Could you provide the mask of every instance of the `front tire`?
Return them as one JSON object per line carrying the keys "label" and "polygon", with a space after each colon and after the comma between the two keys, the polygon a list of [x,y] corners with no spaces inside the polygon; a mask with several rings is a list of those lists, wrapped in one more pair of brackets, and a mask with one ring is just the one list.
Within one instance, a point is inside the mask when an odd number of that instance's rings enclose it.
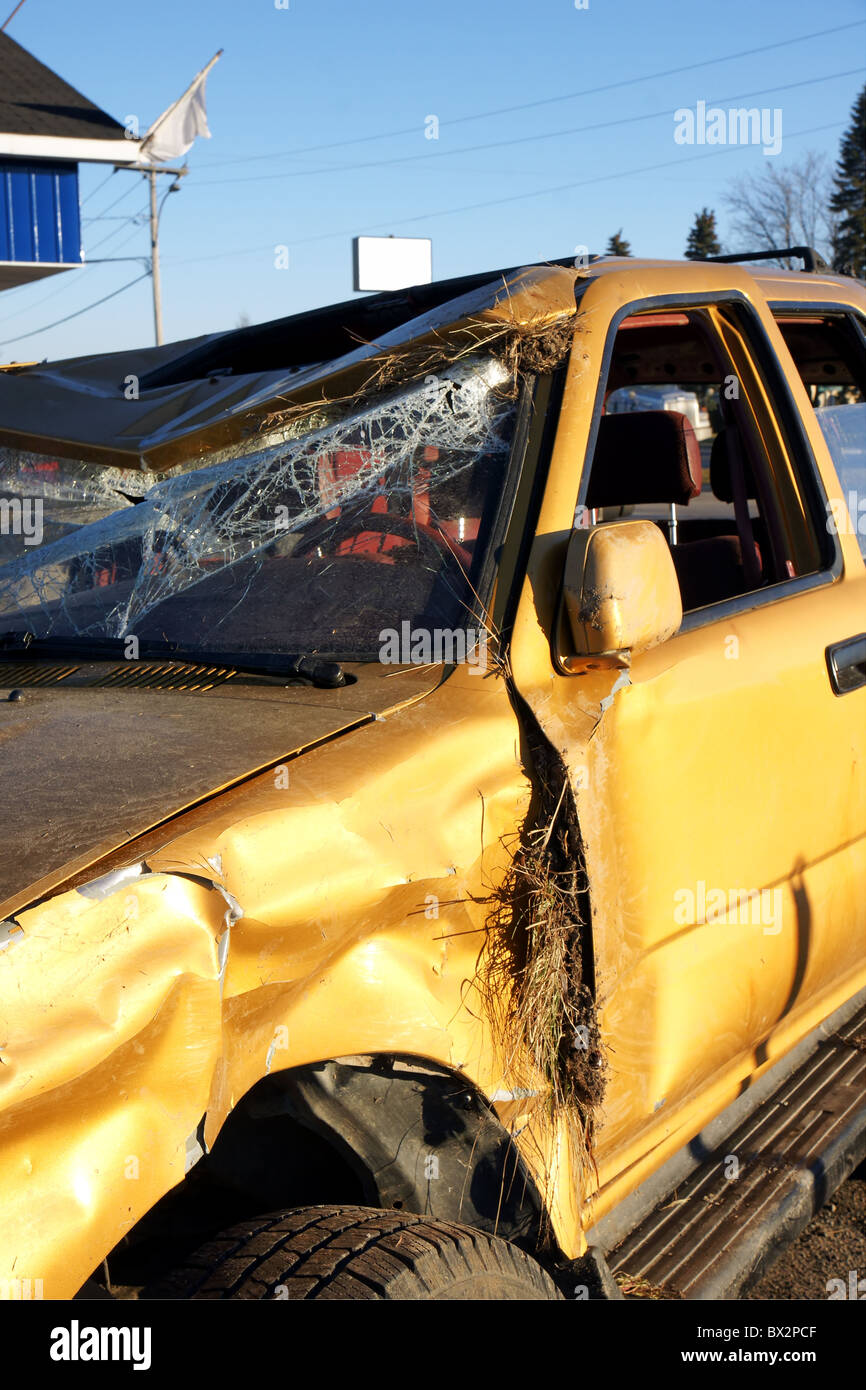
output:
{"label": "front tire", "polygon": [[350,1206],[306,1206],[240,1223],[212,1239],[178,1268],[144,1293],[142,1297],[177,1299],[487,1301],[554,1301],[562,1298],[552,1280],[530,1256],[505,1241],[461,1225],[397,1211]]}

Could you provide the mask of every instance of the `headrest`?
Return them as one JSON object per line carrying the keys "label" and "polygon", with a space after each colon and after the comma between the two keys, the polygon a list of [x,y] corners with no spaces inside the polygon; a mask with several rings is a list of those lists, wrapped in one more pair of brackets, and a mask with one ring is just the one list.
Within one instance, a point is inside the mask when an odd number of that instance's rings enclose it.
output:
{"label": "headrest", "polygon": [[[712,491],[719,500],[730,503],[734,502],[734,497],[731,473],[730,442],[732,436],[730,427],[722,428],[713,441],[710,460],[710,479]],[[745,494],[748,499],[754,499],[756,495],[753,473],[744,459],[744,472]]]}
{"label": "headrest", "polygon": [[601,417],[586,502],[588,508],[655,503],[686,503],[701,492],[702,473],[700,447],[690,421],[680,412],[662,410],[605,415]]}

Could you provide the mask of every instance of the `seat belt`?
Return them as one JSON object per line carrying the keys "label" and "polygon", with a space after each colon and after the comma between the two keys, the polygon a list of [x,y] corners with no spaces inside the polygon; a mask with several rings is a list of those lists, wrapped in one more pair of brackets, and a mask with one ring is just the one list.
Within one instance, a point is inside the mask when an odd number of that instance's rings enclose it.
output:
{"label": "seat belt", "polygon": [[758,561],[745,484],[745,469],[739,437],[736,428],[728,426],[726,441],[737,529],[741,547],[743,568],[747,586],[750,590],[758,587],[761,579],[761,569]]}

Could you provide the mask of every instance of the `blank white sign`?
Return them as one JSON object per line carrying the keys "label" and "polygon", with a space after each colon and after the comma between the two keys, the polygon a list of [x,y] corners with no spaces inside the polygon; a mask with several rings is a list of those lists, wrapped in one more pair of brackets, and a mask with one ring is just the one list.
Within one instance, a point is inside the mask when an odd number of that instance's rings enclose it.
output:
{"label": "blank white sign", "polygon": [[354,291],[383,291],[399,289],[432,282],[432,241],[425,238],[409,238],[358,236],[353,239]]}

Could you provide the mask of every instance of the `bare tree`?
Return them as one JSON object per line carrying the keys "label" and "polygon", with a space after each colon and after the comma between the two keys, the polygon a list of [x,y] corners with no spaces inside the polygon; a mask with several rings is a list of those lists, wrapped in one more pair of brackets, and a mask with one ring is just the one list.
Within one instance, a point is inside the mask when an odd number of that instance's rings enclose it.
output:
{"label": "bare tree", "polygon": [[[731,218],[731,230],[736,244],[731,247],[732,251],[760,250],[764,247],[785,247],[800,245],[813,246],[827,261],[831,259],[836,220],[830,210],[832,191],[832,171],[828,158],[821,153],[807,152],[799,160],[782,165],[775,159],[768,159],[761,173],[743,176],[732,182],[723,200]],[[789,258],[768,258],[769,263],[790,268],[797,263]]]}

